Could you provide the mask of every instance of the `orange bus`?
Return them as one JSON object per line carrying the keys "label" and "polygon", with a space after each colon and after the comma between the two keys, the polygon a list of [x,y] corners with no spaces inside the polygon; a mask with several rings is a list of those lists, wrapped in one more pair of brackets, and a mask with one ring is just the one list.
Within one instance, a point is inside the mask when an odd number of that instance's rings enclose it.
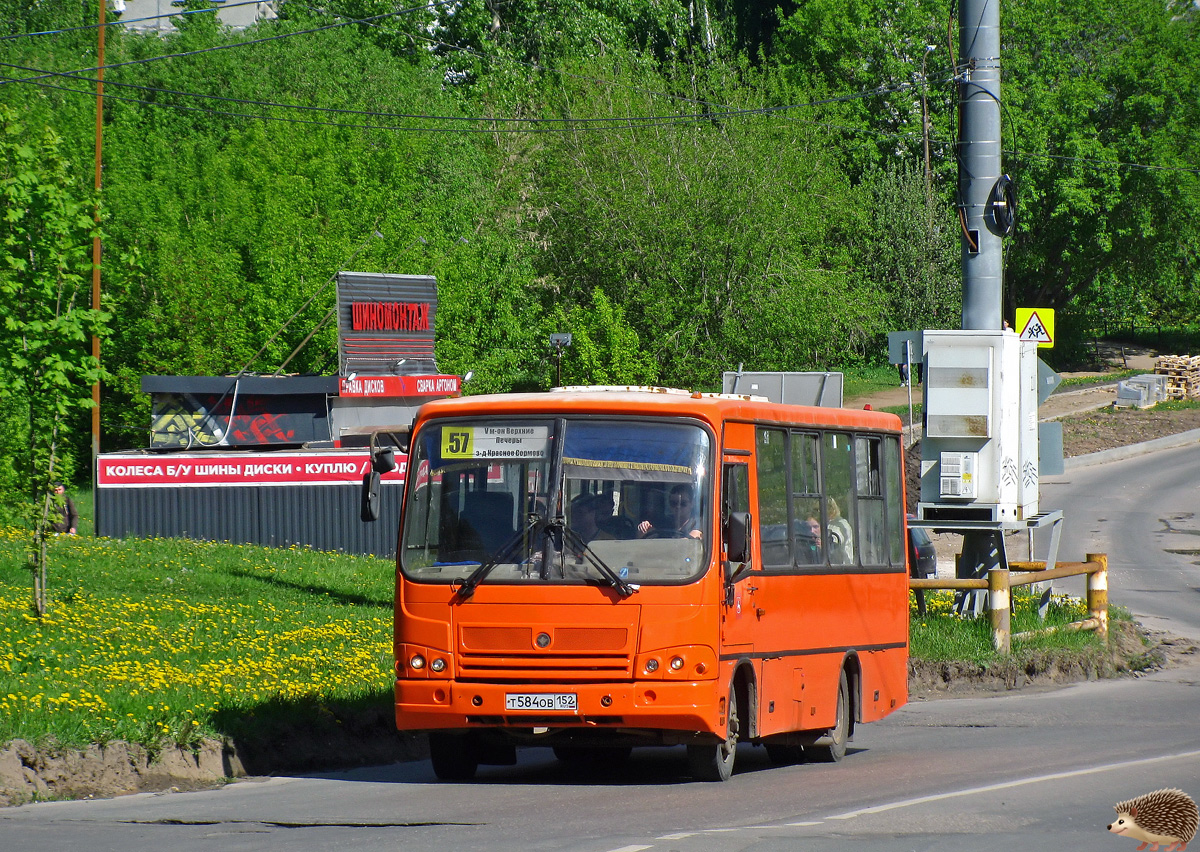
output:
{"label": "orange bus", "polygon": [[514,764],[517,746],[548,746],[564,762],[625,758],[635,746],[684,745],[693,777],[723,782],[731,775],[739,742],[763,745],[773,763],[841,760],[857,723],[879,719],[907,702],[908,583],[901,421],[881,412],[772,404],[760,398],[655,388],[564,388],[545,393],[481,396],[429,402],[420,409],[411,436],[397,560],[395,623],[395,708],[398,729],[428,731],[433,767],[439,779],[469,780],[481,764]]}

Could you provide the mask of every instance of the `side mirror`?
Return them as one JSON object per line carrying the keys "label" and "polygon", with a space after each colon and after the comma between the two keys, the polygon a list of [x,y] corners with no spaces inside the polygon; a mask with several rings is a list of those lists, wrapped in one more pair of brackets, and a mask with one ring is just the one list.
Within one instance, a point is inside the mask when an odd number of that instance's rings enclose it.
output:
{"label": "side mirror", "polygon": [[746,563],[750,561],[750,539],[751,517],[749,512],[730,512],[725,522],[723,531],[726,553],[726,559],[730,562]]}
{"label": "side mirror", "polygon": [[380,506],[380,484],[381,474],[377,468],[364,474],[362,484],[360,517],[363,522],[373,522],[378,519]]}
{"label": "side mirror", "polygon": [[396,469],[395,455],[394,450],[390,447],[386,447],[375,451],[372,457],[372,467],[375,472],[379,474],[384,474]]}

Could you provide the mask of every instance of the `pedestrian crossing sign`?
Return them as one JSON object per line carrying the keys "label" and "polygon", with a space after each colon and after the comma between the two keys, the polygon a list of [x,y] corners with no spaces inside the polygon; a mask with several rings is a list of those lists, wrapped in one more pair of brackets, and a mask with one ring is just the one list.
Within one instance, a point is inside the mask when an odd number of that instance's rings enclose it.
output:
{"label": "pedestrian crossing sign", "polygon": [[1046,308],[1017,308],[1015,316],[1019,337],[1023,341],[1036,342],[1039,348],[1052,348],[1054,340],[1054,309]]}

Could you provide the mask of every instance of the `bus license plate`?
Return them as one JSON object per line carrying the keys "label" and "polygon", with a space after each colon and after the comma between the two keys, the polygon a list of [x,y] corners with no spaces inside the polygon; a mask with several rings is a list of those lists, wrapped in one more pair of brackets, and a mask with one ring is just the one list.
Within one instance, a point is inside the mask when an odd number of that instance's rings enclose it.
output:
{"label": "bus license plate", "polygon": [[577,701],[577,694],[569,693],[506,693],[506,710],[554,711],[565,711],[576,712],[578,708]]}

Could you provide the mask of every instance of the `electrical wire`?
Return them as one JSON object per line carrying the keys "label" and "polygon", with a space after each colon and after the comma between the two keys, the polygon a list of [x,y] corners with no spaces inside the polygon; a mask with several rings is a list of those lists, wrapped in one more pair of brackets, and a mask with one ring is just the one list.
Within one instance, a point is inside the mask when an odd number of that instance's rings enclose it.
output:
{"label": "electrical wire", "polygon": [[[746,113],[775,110],[784,110],[813,104],[764,108],[752,111],[734,110],[679,116],[620,116],[605,118],[530,118],[484,117],[397,113],[292,104],[236,98],[226,96],[182,91],[113,81],[105,78],[106,86],[132,89],[152,93],[212,100],[242,105],[286,109],[311,112],[393,119],[415,119],[435,121],[446,121],[535,124],[620,123],[655,121],[667,118],[681,118],[706,119],[732,117]],[[73,72],[47,72],[42,69],[1,62],[0,67],[33,72],[41,76],[26,78],[6,77],[7,81],[25,82],[32,81],[37,84],[47,76],[59,76],[83,82],[99,83],[99,78],[86,77]],[[152,106],[175,107],[170,104],[159,104],[134,98],[120,98],[125,101]],[[91,95],[93,92],[61,87],[51,87],[70,92]],[[870,96],[880,93],[873,90],[861,96]],[[236,113],[217,113],[229,115],[244,115]]]}
{"label": "electrical wire", "polygon": [[[166,104],[115,95],[106,95],[112,99],[146,106],[206,113],[216,115],[340,128],[416,132],[459,132],[472,133],[577,131],[595,129],[629,130],[631,124],[635,127],[673,126],[772,114],[887,95],[913,89],[913,84],[906,83],[796,104],[673,115],[633,116],[617,116],[605,118],[528,118],[474,117],[390,113],[262,102],[116,83],[106,78],[105,86],[121,86],[189,97],[205,98],[273,108],[355,115],[374,118],[518,124],[522,127],[442,128],[324,122],[281,116],[242,113],[176,104]],[[95,92],[42,82],[48,77],[63,77],[84,82],[98,82],[93,78],[81,77],[78,72],[42,72],[39,76],[23,78],[0,78],[0,85],[10,82],[20,82],[92,97]],[[40,71],[1,62],[0,67]]]}

